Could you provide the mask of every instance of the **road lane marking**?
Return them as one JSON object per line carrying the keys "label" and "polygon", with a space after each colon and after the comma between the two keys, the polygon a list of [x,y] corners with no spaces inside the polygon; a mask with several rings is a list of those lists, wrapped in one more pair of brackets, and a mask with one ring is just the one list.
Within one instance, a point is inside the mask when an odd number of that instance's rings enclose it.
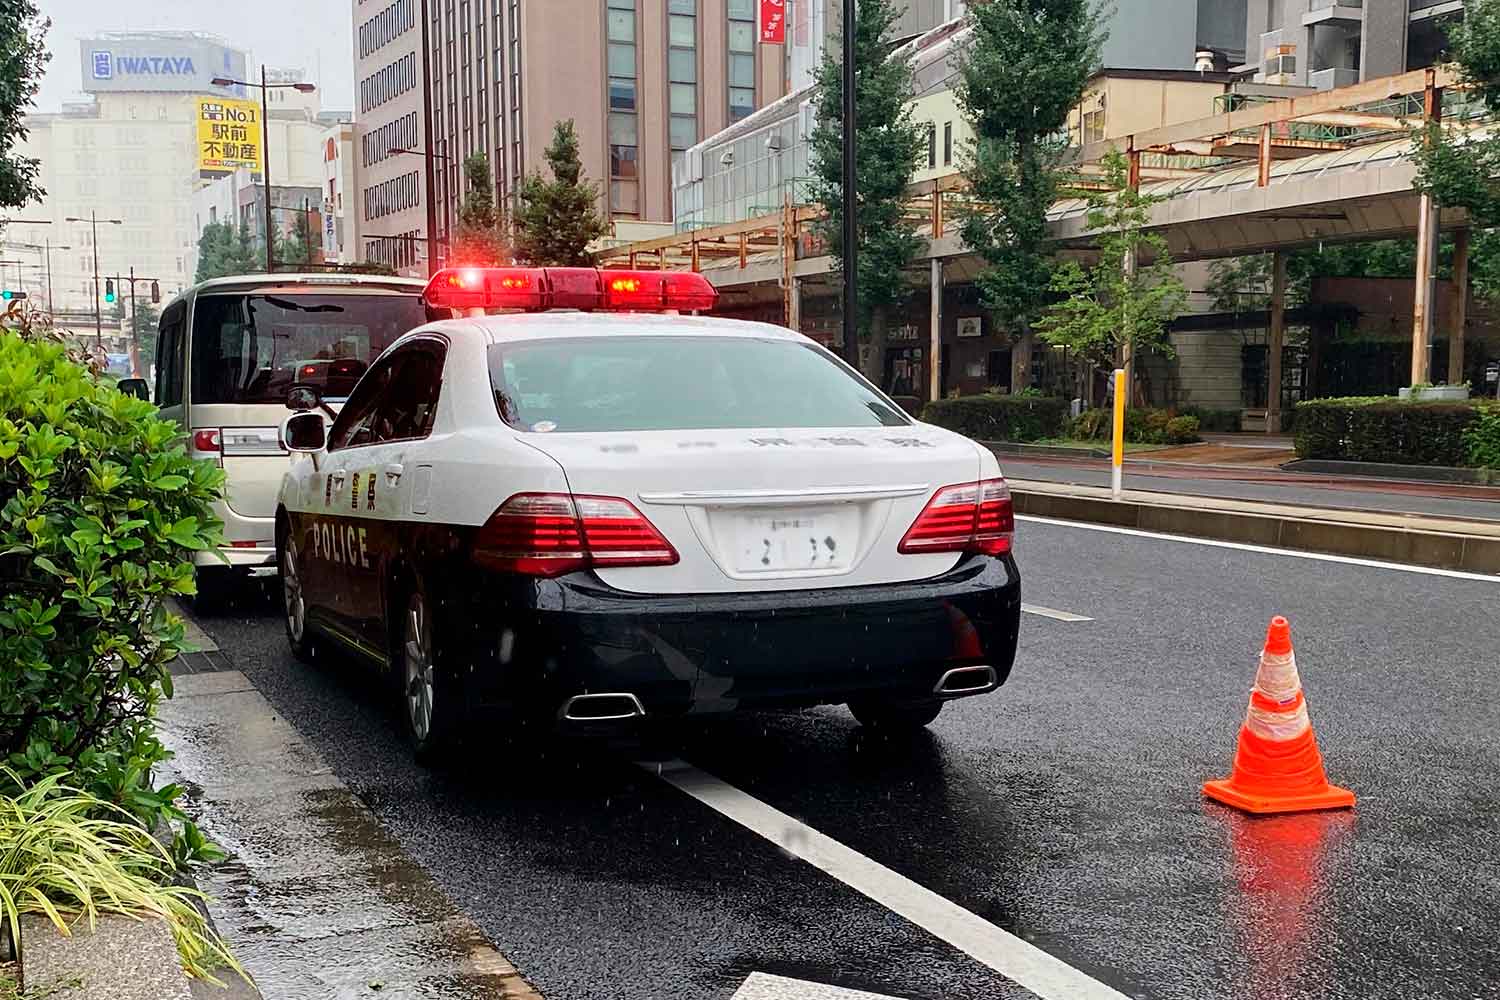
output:
{"label": "road lane marking", "polygon": [[860,991],[813,982],[755,972],[751,974],[730,1000],[900,1000],[900,998]]}
{"label": "road lane marking", "polygon": [[1325,553],[1320,553],[1220,540],[1161,533],[1109,525],[1096,524],[1029,515],[1016,515],[1016,520],[1086,530],[1126,535],[1145,538],[1306,559],[1450,578],[1500,583],[1500,576],[1432,567],[1408,565]]}
{"label": "road lane marking", "polygon": [[1058,610],[1037,605],[1022,603],[1021,608],[1023,612],[1066,622],[1088,622],[1094,619],[1069,612]]}
{"label": "road lane marking", "polygon": [[729,784],[681,760],[641,762],[640,766],[708,807],[863,894],[1045,1000],[1128,1000],[1127,996],[1094,979],[1018,937],[1004,931],[979,916]]}

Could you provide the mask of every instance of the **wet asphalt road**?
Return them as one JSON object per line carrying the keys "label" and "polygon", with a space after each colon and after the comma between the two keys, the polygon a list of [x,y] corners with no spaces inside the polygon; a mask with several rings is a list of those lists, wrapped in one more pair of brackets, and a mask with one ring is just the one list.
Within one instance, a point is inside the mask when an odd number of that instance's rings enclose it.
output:
{"label": "wet asphalt road", "polygon": [[[904,746],[871,745],[841,708],[725,719],[687,732],[669,751],[1132,996],[1157,998],[1500,997],[1500,582],[1454,579],[1023,521],[1017,541],[1026,601],[1095,618],[1071,623],[1025,615],[1017,669],[999,694],[950,705],[925,738]],[[353,667],[302,668],[286,652],[278,618],[266,605],[201,622],[231,660],[373,810],[397,840],[549,1000],[727,999],[754,970],[923,1000],[1029,995],[947,944],[685,796],[632,763],[639,751],[516,740],[499,725],[461,768],[430,772],[413,764],[378,686]],[[1329,777],[1360,795],[1355,811],[1251,820],[1200,799],[1200,782],[1226,773],[1267,619],[1287,614]]]}

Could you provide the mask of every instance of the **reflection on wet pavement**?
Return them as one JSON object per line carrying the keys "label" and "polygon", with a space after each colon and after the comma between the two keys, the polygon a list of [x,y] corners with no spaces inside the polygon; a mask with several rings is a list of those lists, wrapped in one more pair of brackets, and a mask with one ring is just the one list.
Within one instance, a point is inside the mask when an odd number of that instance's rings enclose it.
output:
{"label": "reflection on wet pavement", "polygon": [[218,902],[211,908],[215,922],[269,1000],[330,1000],[378,995],[423,1000],[541,1000],[468,917],[464,917],[285,720],[236,672],[179,675],[174,698],[161,708],[162,737],[176,755],[164,777],[188,788],[187,808],[208,836],[228,852],[231,860],[203,872],[199,883]]}

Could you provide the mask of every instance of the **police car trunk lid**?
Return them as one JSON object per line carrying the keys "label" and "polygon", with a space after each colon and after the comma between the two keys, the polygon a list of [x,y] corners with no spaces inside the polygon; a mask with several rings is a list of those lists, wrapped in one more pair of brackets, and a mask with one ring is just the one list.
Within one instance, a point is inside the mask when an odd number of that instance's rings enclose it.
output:
{"label": "police car trunk lid", "polygon": [[931,427],[916,426],[837,429],[692,430],[575,434],[527,434],[526,440],[561,464],[573,494],[620,497],[631,501],[674,547],[680,559],[673,565],[599,568],[596,572],[608,585],[636,593],[712,593],[864,586],[923,579],[950,570],[960,558],[955,552],[902,554],[897,545],[937,488],[976,480],[980,473],[979,455],[971,443]]}

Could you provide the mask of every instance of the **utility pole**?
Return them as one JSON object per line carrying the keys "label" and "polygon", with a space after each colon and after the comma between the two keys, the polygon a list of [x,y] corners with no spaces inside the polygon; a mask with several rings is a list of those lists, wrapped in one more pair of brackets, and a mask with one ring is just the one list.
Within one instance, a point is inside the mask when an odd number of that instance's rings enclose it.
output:
{"label": "utility pole", "polygon": [[[100,287],[98,253],[98,222],[96,211],[91,209],[89,218],[85,219],[81,217],[66,217],[65,222],[90,222],[92,230],[93,272],[94,288],[94,300],[96,323],[96,347],[102,348],[102,317],[100,307]],[[106,224],[122,225],[124,220],[118,219],[105,219]],[[49,279],[49,294],[50,292],[50,277]]]}
{"label": "utility pole", "polygon": [[843,251],[843,356],[857,370],[860,366],[857,312],[857,205],[856,201],[857,175],[855,156],[856,117],[855,30],[855,0],[843,0],[843,60],[842,71],[843,135],[842,165],[843,169],[842,197],[843,201],[842,237]]}
{"label": "utility pole", "polygon": [[262,102],[262,170],[265,198],[266,258],[266,274],[274,273],[272,215],[270,163],[268,132],[269,128],[268,113],[268,92],[265,66],[262,62],[260,83]]}
{"label": "utility pole", "polygon": [[211,82],[214,86],[226,87],[235,86],[260,88],[262,99],[262,140],[261,149],[262,175],[265,198],[265,210],[266,270],[268,274],[274,272],[270,164],[269,139],[268,89],[294,89],[301,93],[310,93],[316,90],[316,85],[303,81],[280,83],[274,85],[268,84],[266,66],[262,64],[259,84],[225,77],[214,77]]}

